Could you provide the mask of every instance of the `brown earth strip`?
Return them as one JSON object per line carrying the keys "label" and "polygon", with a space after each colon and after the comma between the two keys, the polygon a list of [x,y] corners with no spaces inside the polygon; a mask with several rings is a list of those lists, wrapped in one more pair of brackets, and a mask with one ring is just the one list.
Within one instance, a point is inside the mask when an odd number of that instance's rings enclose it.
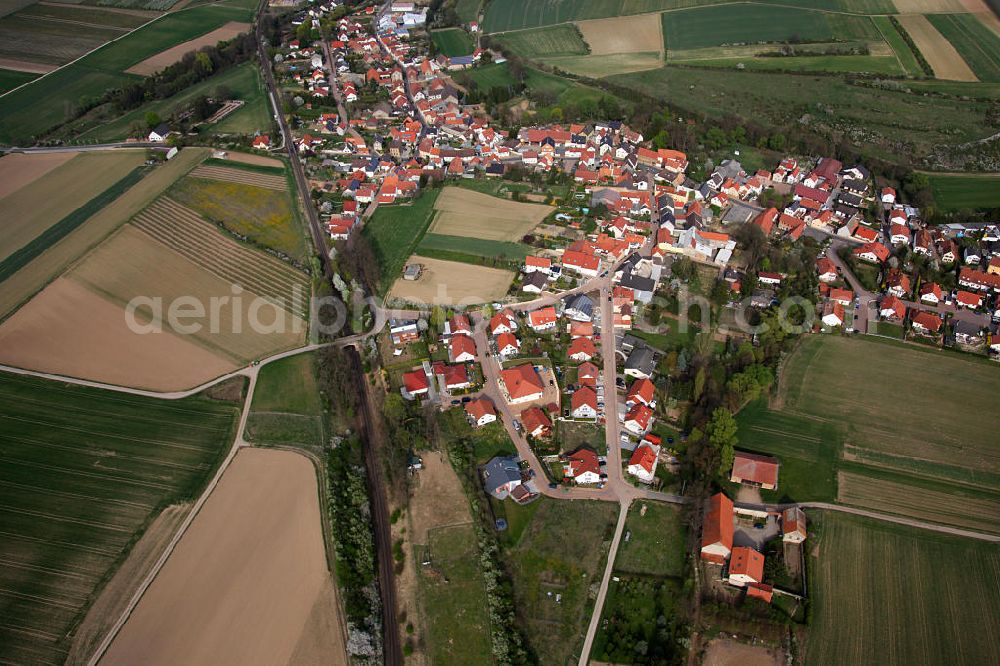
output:
{"label": "brown earth strip", "polygon": [[924,15],[898,15],[898,20],[913,40],[931,67],[937,79],[975,82],[979,80],[951,43],[935,29]]}
{"label": "brown earth strip", "polygon": [[30,73],[44,74],[58,69],[59,65],[53,64],[46,64],[7,58],[0,58],[0,68]]}

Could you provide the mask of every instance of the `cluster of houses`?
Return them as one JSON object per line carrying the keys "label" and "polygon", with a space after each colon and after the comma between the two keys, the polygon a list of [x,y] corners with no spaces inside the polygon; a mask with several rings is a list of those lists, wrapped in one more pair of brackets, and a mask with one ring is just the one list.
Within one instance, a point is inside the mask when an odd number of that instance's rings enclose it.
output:
{"label": "cluster of houses", "polygon": [[[445,322],[440,342],[447,347],[448,361],[426,361],[420,366],[402,374],[401,394],[409,401],[424,397],[434,400],[468,392],[474,385],[472,368],[478,359],[471,323],[467,315],[458,312]],[[389,323],[390,337],[394,345],[405,345],[421,338],[420,323],[416,320],[394,320]]]}
{"label": "cluster of houses", "polygon": [[748,597],[754,597],[770,603],[776,590],[773,585],[765,582],[765,556],[758,548],[759,539],[753,537],[754,528],[743,524],[752,524],[763,519],[778,521],[782,541],[787,544],[800,544],[807,539],[806,516],[800,508],[792,507],[781,511],[769,512],[736,506],[730,498],[720,491],[709,499],[703,521],[700,553],[703,562],[721,567],[721,580],[734,587],[743,589]]}

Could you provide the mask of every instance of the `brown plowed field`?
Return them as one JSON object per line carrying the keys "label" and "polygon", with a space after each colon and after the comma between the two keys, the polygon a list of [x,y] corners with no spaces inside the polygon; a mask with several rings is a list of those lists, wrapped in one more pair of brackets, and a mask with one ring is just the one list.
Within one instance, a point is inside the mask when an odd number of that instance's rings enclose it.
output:
{"label": "brown plowed field", "polygon": [[78,153],[72,152],[62,152],[60,153],[40,153],[32,154],[18,153],[10,154],[0,158],[0,200],[36,180],[75,157]]}
{"label": "brown plowed field", "polygon": [[315,469],[306,457],[289,451],[245,449],[241,450],[100,663],[106,665],[143,663],[147,666],[186,664],[268,664],[319,663],[335,665],[347,663],[335,606],[332,602],[332,583],[324,551]]}

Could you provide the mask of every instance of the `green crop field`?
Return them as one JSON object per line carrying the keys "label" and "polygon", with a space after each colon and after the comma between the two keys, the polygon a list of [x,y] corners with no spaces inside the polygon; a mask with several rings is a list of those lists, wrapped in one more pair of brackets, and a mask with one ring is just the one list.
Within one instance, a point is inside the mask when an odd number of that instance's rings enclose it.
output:
{"label": "green crop field", "polygon": [[[820,135],[826,137],[830,131],[827,123],[850,132],[863,132],[866,138],[864,151],[912,165],[913,155],[928,155],[943,145],[952,146],[988,136],[994,132],[981,122],[991,103],[987,100],[926,96],[919,93],[893,92],[852,85],[838,77],[667,66],[659,69],[609,77],[609,82],[632,88],[679,108],[718,117],[735,116],[777,128],[792,125],[821,105],[828,120],[809,124]],[[904,149],[901,140],[909,145]]]}
{"label": "green crop field", "polygon": [[1000,174],[980,175],[971,174],[967,175],[944,175],[930,174],[930,180],[935,202],[941,209],[952,210],[986,208],[1000,208]]}
{"label": "green crop field", "polygon": [[379,262],[381,277],[380,285],[383,293],[389,289],[394,281],[401,273],[406,261],[423,237],[435,214],[433,206],[442,189],[431,189],[422,193],[412,204],[379,207],[365,225],[362,231],[369,241]]}
{"label": "green crop field", "polygon": [[444,235],[430,233],[425,235],[416,250],[421,253],[428,250],[434,250],[456,252],[485,257],[500,257],[523,262],[524,257],[534,250],[529,246],[514,242],[495,241],[486,239]]}
{"label": "green crop field", "polygon": [[36,79],[39,75],[37,74],[6,69],[0,69],[0,95],[1,95],[17,87]]}
{"label": "green crop field", "polygon": [[955,48],[980,80],[985,82],[1000,83],[1000,37],[980,21],[974,14],[928,14],[927,19]]}
{"label": "green crop field", "polygon": [[742,65],[744,69],[761,71],[778,70],[798,72],[861,72],[875,74],[900,75],[904,73],[895,57],[878,57],[862,55],[842,55],[840,56],[818,56],[727,58],[704,60],[698,60],[695,64],[702,67],[722,67],[735,69]]}
{"label": "green crop field", "polygon": [[[487,9],[484,21],[484,30],[491,33],[525,29],[574,21],[682,9],[709,5],[728,4],[725,0],[548,0],[544,2],[535,2],[527,0],[492,0]],[[856,14],[884,14],[897,12],[891,0],[775,0],[764,4],[826,10]]]}
{"label": "green crop field", "polygon": [[421,598],[428,627],[427,645],[433,663],[445,665],[486,664],[491,662],[492,650],[486,592],[482,574],[478,566],[479,556],[475,531],[471,523],[434,528],[429,531],[426,552],[414,555],[421,558],[418,562],[429,560],[432,564],[418,567]]}
{"label": "green crop field", "polygon": [[0,533],[0,596],[5,610],[0,625],[0,661],[7,663],[64,663],[74,631],[102,585],[122,561],[137,538],[164,507],[196,497],[234,438],[238,406],[200,396],[177,400],[152,399],[7,374],[0,377]]}
{"label": "green crop field", "polygon": [[455,75],[461,80],[467,78],[475,82],[478,87],[482,90],[488,90],[494,87],[499,87],[506,88],[517,83],[511,74],[507,63],[500,63],[498,64],[488,64]]}
{"label": "green crop field", "polygon": [[247,438],[256,444],[269,445],[291,445],[314,450],[322,450],[324,444],[323,419],[323,407],[316,381],[313,353],[294,355],[262,366],[254,393],[247,425]]}
{"label": "green crop field", "polygon": [[431,34],[432,40],[438,52],[450,57],[469,55],[473,53],[475,47],[475,43],[473,39],[465,30],[458,28],[446,28],[448,29],[434,30]]}
{"label": "green crop field", "polygon": [[250,9],[220,4],[194,7],[166,15],[162,18],[131,33],[127,37],[108,44],[78,61],[37,80],[31,84],[0,98],[0,116],[5,120],[0,126],[0,142],[16,144],[27,142],[69,119],[80,102],[100,97],[106,90],[120,87],[138,77],[122,73],[125,69],[146,58],[174,45],[207,33],[230,21],[249,21],[252,14]]}
{"label": "green crop field", "polygon": [[583,40],[574,25],[559,25],[546,28],[517,32],[501,35],[496,38],[501,45],[517,54],[527,58],[541,58],[559,56],[585,55],[589,52],[589,48]]}
{"label": "green crop field", "polygon": [[995,584],[1000,573],[1000,552],[995,544],[959,538],[828,512],[809,514],[822,525],[818,547],[806,542],[814,618],[806,651],[806,664],[947,664],[982,664],[995,662],[1000,626],[995,621],[995,612],[1000,600],[1000,588]]}
{"label": "green crop field", "polygon": [[731,44],[750,44],[760,42],[771,42],[844,40],[881,40],[880,35],[869,18],[825,13],[803,9],[765,5],[742,4],[699,8],[662,14],[663,30],[667,48],[673,51]]}
{"label": "green crop field", "polygon": [[622,541],[615,562],[615,570],[624,574],[659,576],[679,576],[683,574],[686,551],[685,544],[685,530],[679,506],[657,502],[642,501],[633,503],[630,509],[625,528],[629,541]]}
{"label": "green crop field", "polygon": [[901,67],[906,74],[912,76],[923,76],[923,71],[914,52],[893,23],[885,16],[874,16],[872,20],[882,37],[892,49]]}
{"label": "green crop field", "polygon": [[481,7],[482,0],[457,0],[455,7],[456,13],[460,21],[464,23],[469,23],[476,20]]}
{"label": "green crop field", "polygon": [[[518,545],[507,552],[509,572],[513,580],[516,613],[530,645],[543,664],[562,665],[578,655],[588,623],[587,604],[590,586],[599,582],[602,574],[602,542],[609,542],[613,534],[618,505],[604,502],[588,501],[565,502],[545,499],[534,514]],[[562,596],[558,603],[555,598],[557,594]]]}

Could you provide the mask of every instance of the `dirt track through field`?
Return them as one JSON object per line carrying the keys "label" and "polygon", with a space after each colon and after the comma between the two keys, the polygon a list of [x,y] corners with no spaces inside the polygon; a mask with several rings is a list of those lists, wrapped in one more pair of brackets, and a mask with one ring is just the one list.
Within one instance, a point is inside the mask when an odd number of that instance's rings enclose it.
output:
{"label": "dirt track through field", "polygon": [[205,46],[213,46],[222,41],[227,41],[249,30],[251,26],[246,23],[230,22],[202,36],[175,46],[150,57],[125,70],[128,73],[144,76],[152,75],[166,67],[180,61],[187,53],[198,50]]}
{"label": "dirt track through field", "polygon": [[643,14],[638,15],[580,21],[576,23],[582,34],[583,38],[590,47],[592,55],[605,55],[625,53],[662,52],[664,44],[662,34],[662,23],[659,14]]}
{"label": "dirt track through field", "polygon": [[897,18],[926,59],[938,79],[975,82],[979,80],[951,43],[935,29],[924,15],[901,15]]}
{"label": "dirt track through field", "polygon": [[[62,152],[60,153],[44,153],[28,154],[20,153],[10,154],[0,158],[0,200],[30,183],[68,161],[78,154],[74,152]],[[0,66],[4,65],[0,61]]]}
{"label": "dirt track through field", "polygon": [[101,661],[105,665],[142,663],[147,666],[185,664],[283,664],[300,663],[347,664],[324,548],[315,469],[308,459],[294,452],[248,448],[241,450]]}

